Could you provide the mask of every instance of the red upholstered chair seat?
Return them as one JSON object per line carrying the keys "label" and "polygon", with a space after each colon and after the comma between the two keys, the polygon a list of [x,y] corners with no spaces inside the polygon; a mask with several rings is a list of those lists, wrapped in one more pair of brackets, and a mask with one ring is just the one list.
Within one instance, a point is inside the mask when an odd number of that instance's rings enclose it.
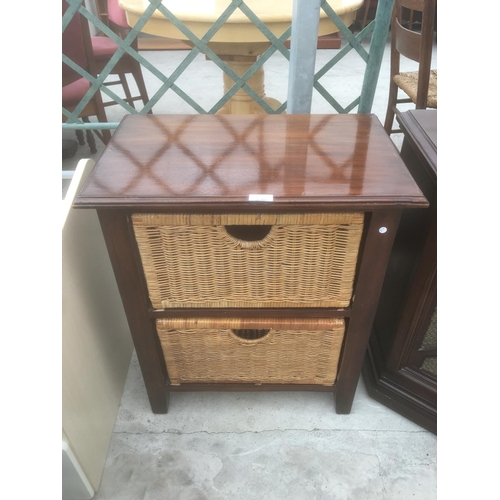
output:
{"label": "red upholstered chair seat", "polygon": [[110,38],[103,36],[95,36],[91,38],[93,54],[96,61],[104,59],[109,60],[115,53],[119,48],[117,44]]}
{"label": "red upholstered chair seat", "polygon": [[63,107],[68,108],[78,105],[78,104],[84,96],[90,87],[90,82],[83,78],[81,78],[72,83],[62,87],[62,103]]}

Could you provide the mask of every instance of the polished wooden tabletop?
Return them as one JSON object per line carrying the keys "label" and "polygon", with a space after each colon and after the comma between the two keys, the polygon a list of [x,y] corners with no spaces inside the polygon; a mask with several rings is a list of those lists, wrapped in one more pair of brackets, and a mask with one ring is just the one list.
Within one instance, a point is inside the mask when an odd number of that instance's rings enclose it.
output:
{"label": "polished wooden tabletop", "polygon": [[[375,115],[332,115],[127,115],[117,129],[75,202],[76,207],[112,208],[116,207],[170,209],[194,209],[221,208],[247,210],[356,208],[427,207],[427,202],[402,161],[397,150]],[[272,201],[249,201],[252,195],[267,195]]]}
{"label": "polished wooden tabletop", "polygon": [[405,136],[405,140],[409,143],[419,157],[421,162],[428,170],[432,178],[437,178],[437,109],[415,109],[403,112],[396,117]]}

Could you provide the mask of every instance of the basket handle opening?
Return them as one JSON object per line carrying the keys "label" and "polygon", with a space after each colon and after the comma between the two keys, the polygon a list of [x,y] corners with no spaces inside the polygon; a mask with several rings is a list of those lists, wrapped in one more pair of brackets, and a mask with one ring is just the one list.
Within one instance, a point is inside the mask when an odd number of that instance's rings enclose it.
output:
{"label": "basket handle opening", "polygon": [[263,339],[268,336],[271,330],[269,329],[231,329],[231,332],[239,339],[246,341],[259,341]]}
{"label": "basket handle opening", "polygon": [[271,225],[226,225],[224,227],[227,233],[234,238],[243,241],[251,242],[260,241],[264,239],[270,232],[273,226]]}

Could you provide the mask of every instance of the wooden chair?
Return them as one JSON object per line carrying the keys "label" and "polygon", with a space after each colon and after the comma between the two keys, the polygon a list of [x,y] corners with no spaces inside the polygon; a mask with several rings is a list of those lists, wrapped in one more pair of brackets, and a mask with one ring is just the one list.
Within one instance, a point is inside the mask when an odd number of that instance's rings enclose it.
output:
{"label": "wooden chair", "polygon": [[[96,69],[91,45],[89,28],[87,20],[77,12],[73,17],[62,35],[62,53],[93,76],[96,77]],[[67,65],[62,63],[62,106],[70,112],[74,111],[87,92],[91,85],[89,81],[82,77]],[[79,114],[83,121],[89,122],[89,117],[96,116],[99,122],[107,122],[106,116],[100,91],[97,91],[89,102]],[[94,137],[91,130],[86,130],[86,137],[92,153],[97,151]],[[95,133],[106,145],[111,137],[110,130]],[[76,133],[80,146],[85,144],[83,131],[77,129]],[[62,14],[66,12],[68,5],[66,1],[62,0]],[[62,118],[63,122],[67,122],[67,118],[63,113]]]}
{"label": "wooden chair", "polygon": [[[369,22],[369,18],[368,18],[370,10],[376,10],[378,4],[378,0],[365,0],[363,5],[363,9],[357,12],[359,12],[357,17],[358,21],[361,21],[360,26],[361,30],[365,28]],[[412,31],[415,20],[414,15],[414,11],[410,10],[408,14],[408,20],[407,24]],[[370,20],[373,20],[373,16]],[[362,12],[362,16],[360,15]]]}
{"label": "wooden chair", "polygon": [[[115,85],[122,85],[125,95],[124,100],[134,108],[134,102],[141,100],[145,106],[149,100],[142,72],[140,63],[128,54],[124,53],[109,74],[118,76],[118,80],[103,83],[108,86]],[[125,12],[119,5],[117,0],[96,0],[96,8],[100,20],[119,36],[123,39],[129,32],[130,28],[127,22]],[[119,47],[113,40],[106,36],[93,36],[91,39],[96,66],[97,73],[100,74],[113,55],[115,54]],[[131,74],[135,81],[139,92],[138,96],[132,96],[127,80],[126,74]],[[139,46],[136,37],[131,44],[131,48],[137,51]],[[117,104],[115,101],[104,102],[104,106],[108,106]]]}
{"label": "wooden chair", "polygon": [[363,12],[361,24],[360,29],[362,30],[367,26],[368,22],[368,16],[370,9],[376,8],[377,6],[377,0],[365,0],[363,6]]}
{"label": "wooden chair", "polygon": [[[404,103],[414,103],[416,109],[437,108],[437,70],[431,70],[431,62],[436,10],[436,0],[395,0],[391,29],[391,50],[389,95],[388,104],[384,127],[388,134],[401,132],[397,129],[393,129],[394,117],[399,111],[396,105]],[[403,15],[405,8],[422,14],[421,32],[413,31],[402,26]],[[418,63],[418,71],[400,72],[400,63],[401,55]],[[407,97],[398,98],[399,89],[403,91]]]}

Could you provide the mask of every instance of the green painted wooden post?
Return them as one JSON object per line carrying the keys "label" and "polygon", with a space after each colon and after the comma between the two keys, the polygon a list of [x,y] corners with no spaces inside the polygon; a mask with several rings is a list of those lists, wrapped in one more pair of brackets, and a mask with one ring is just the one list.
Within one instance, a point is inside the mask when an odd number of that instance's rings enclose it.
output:
{"label": "green painted wooden post", "polygon": [[[355,36],[331,8],[327,1],[323,0],[322,7],[348,43],[322,68],[316,73],[313,86],[338,113],[348,113],[358,106],[357,113],[370,113],[376,88],[392,13],[392,7],[394,0],[379,0],[377,8],[376,18]],[[355,50],[367,65],[365,70],[361,94],[346,106],[342,106],[325,88],[318,80],[329,71],[344,57],[352,50]],[[372,32],[369,52],[361,45],[361,41]]]}
{"label": "green painted wooden post", "polygon": [[372,108],[376,88],[378,81],[380,70],[382,60],[386,43],[391,20],[394,0],[379,0],[374,21],[375,25],[370,46],[370,52],[367,67],[365,72],[358,113],[370,113]]}

